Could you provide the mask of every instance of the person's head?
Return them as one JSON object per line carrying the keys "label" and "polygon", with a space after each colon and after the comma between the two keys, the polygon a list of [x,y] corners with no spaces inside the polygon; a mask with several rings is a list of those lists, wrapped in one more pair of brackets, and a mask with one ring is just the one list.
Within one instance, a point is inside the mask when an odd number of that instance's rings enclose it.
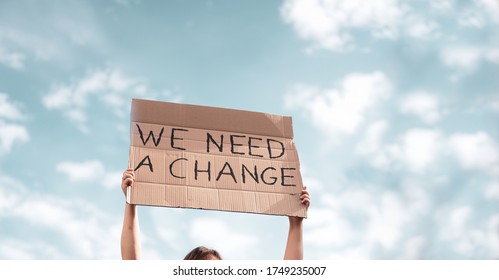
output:
{"label": "person's head", "polygon": [[210,249],[207,248],[203,246],[198,246],[200,247],[195,248],[185,256],[184,260],[220,260],[222,259],[220,255],[216,250]]}

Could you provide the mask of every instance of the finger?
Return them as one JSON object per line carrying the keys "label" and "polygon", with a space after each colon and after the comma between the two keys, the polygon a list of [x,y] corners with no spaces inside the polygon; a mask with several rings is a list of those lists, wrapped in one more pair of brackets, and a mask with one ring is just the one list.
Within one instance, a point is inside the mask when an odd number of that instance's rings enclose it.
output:
{"label": "finger", "polygon": [[133,181],[134,177],[133,178],[132,174],[124,174],[123,178],[121,179],[123,180],[128,179],[132,179]]}
{"label": "finger", "polygon": [[307,193],[303,193],[300,195],[300,199],[306,198],[304,197],[310,198],[310,195]]}
{"label": "finger", "polygon": [[303,194],[299,196],[299,197],[301,201],[306,200],[310,200],[310,195],[306,194]]}
{"label": "finger", "polygon": [[302,204],[303,204],[308,208],[310,205],[310,199],[304,199],[303,201],[302,199]]}
{"label": "finger", "polygon": [[308,195],[302,195],[299,197],[301,202],[304,202],[302,201],[306,200],[310,201],[310,196]]}
{"label": "finger", "polygon": [[131,186],[133,184],[133,180],[130,178],[128,178],[124,180],[123,183],[124,186]]}
{"label": "finger", "polygon": [[301,203],[304,203],[308,201],[310,204],[311,199],[310,201],[310,197],[302,197],[301,199]]}
{"label": "finger", "polygon": [[135,179],[135,173],[132,171],[125,171],[123,174],[123,179],[130,177],[134,179]]}

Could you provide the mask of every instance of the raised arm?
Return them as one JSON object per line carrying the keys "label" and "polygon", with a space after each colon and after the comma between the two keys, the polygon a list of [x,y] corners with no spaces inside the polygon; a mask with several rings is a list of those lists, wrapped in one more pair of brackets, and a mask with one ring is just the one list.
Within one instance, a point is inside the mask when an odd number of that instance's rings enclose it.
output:
{"label": "raised arm", "polygon": [[[302,226],[303,218],[299,217],[289,217],[289,229],[288,236],[284,258],[284,260],[303,260],[303,230]],[[310,196],[305,186],[302,191],[300,196],[301,202],[305,205],[307,209],[310,205]]]}
{"label": "raised arm", "polygon": [[[140,233],[137,209],[137,206],[126,203],[125,208],[124,218],[121,239],[121,254],[123,260],[136,260],[141,258],[141,252]],[[133,169],[127,169],[123,175],[121,187],[126,196],[126,188],[133,185],[134,180],[135,176]]]}

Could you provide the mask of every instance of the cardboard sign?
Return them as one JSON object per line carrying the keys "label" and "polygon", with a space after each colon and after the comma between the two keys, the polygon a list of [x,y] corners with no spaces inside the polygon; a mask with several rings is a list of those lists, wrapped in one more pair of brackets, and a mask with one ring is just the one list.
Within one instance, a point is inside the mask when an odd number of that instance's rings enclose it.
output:
{"label": "cardboard sign", "polygon": [[131,118],[131,142],[129,160],[129,168],[134,168],[136,175],[134,186],[127,189],[127,202],[131,204],[230,211],[306,217],[306,209],[301,203],[299,197],[302,186],[298,156],[293,140],[292,121],[290,117],[237,110],[134,99],[132,103]]}

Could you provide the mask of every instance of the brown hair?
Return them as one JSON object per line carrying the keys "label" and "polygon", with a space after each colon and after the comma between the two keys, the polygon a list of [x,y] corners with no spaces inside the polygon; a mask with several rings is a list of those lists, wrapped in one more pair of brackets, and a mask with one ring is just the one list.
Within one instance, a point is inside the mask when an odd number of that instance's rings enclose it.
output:
{"label": "brown hair", "polygon": [[185,256],[184,260],[208,260],[213,259],[220,260],[222,259],[220,255],[216,250],[210,249],[207,248],[203,246],[200,246],[195,248],[191,251]]}

